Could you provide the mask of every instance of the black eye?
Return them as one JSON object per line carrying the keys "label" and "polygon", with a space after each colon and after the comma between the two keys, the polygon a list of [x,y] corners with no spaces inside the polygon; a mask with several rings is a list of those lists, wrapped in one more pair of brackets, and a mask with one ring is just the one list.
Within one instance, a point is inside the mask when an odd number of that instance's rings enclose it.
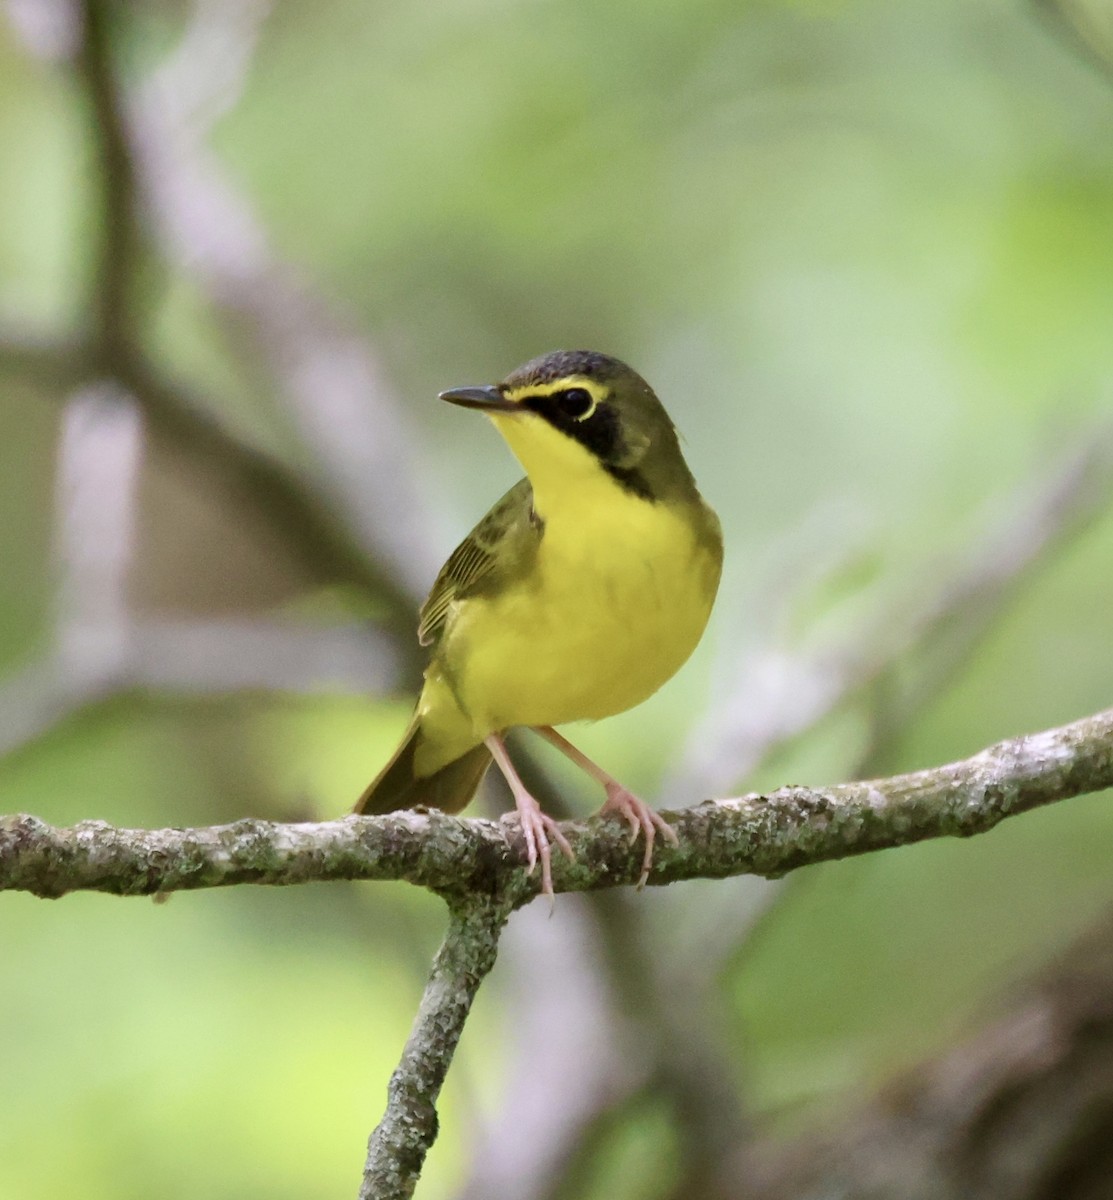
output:
{"label": "black eye", "polygon": [[577,420],[581,420],[588,416],[594,409],[596,405],[595,399],[587,389],[579,387],[572,387],[564,390],[556,394],[554,398],[561,412],[565,415]]}

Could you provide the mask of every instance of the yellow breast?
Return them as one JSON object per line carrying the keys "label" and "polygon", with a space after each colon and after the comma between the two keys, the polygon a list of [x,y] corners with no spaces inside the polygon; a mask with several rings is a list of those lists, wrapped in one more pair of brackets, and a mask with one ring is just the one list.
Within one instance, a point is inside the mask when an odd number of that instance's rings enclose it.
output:
{"label": "yellow breast", "polygon": [[546,521],[535,570],[499,596],[467,601],[455,622],[446,652],[457,682],[456,693],[478,736],[515,725],[553,725],[608,716],[639,704],[668,680],[692,653],[705,627],[718,584],[720,558],[694,521],[707,510],[653,503],[620,490],[609,479],[601,496],[589,488],[555,506]]}

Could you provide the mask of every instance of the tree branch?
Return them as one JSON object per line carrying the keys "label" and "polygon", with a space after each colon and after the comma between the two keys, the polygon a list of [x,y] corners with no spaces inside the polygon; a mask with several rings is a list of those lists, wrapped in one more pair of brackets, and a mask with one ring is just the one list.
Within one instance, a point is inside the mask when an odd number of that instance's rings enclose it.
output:
{"label": "tree branch", "polygon": [[126,113],[117,85],[111,55],[110,7],[99,0],[79,0],[81,35],[75,62],[92,110],[91,128],[97,151],[97,166],[100,174],[98,199],[102,231],[97,250],[96,273],[92,296],[95,318],[95,341],[105,368],[117,357],[128,355],[136,335],[132,298],[140,247],[137,192]]}
{"label": "tree branch", "polygon": [[[307,290],[297,288],[279,262],[263,252],[265,238],[244,213],[228,213],[234,198],[213,187],[228,202],[222,210],[195,203],[202,188],[186,159],[190,111],[179,111],[177,125],[167,126],[182,100],[182,87],[172,98],[154,88],[127,91],[113,62],[113,49],[125,32],[124,13],[106,0],[74,0],[77,74],[93,117],[100,226],[91,290],[92,328],[81,340],[56,342],[3,330],[0,360],[5,367],[57,385],[73,386],[104,377],[116,380],[141,406],[151,435],[182,449],[230,505],[282,530],[287,547],[317,577],[351,581],[385,606],[384,623],[405,636],[404,649],[414,646],[407,668],[416,675],[420,666],[411,628],[418,586],[437,566],[420,521],[420,505],[398,414],[376,372],[373,357],[357,336],[331,321]],[[367,510],[354,517],[336,502],[337,463],[326,461],[313,478],[242,437],[201,398],[160,371],[143,351],[143,318],[134,301],[142,250],[143,216],[154,222],[154,253],[189,261],[199,255],[211,271],[219,269],[240,303],[249,292],[268,311],[278,306],[286,322],[273,330],[273,347],[300,350],[299,364],[319,367],[314,379],[304,379],[308,407],[331,411],[339,374],[348,408],[355,407],[362,459],[343,463],[348,499],[362,487]],[[167,208],[202,240],[195,209],[209,218],[205,230],[220,230],[219,249],[182,244],[181,231],[167,216]],[[342,445],[357,440],[350,424],[336,434]],[[240,8],[229,19],[234,23],[254,20]],[[331,365],[332,375],[322,383],[323,363]]]}
{"label": "tree branch", "polygon": [[[403,879],[439,892],[450,904],[450,928],[436,959],[407,1045],[389,1086],[387,1111],[370,1139],[360,1200],[399,1200],[412,1195],[428,1150],[438,1133],[435,1104],[477,989],[495,961],[499,933],[509,914],[538,894],[538,881],[524,872],[521,834],[507,822],[459,819],[440,813],[407,811],[374,818],[352,816],[333,822],[286,825],[252,820],[194,830],[125,831],[94,820],[61,830],[28,815],[0,819],[0,890],[24,890],[49,898],[77,889],[142,894],[244,883],[288,884],[339,879]],[[702,804],[670,816],[680,838],[678,847],[661,846],[649,880],[654,884],[747,873],[776,876],[803,865],[942,836],[963,836],[986,831],[1009,815],[1113,785],[1113,714],[1113,708],[1063,727],[999,743],[968,759],[924,771],[819,790],[798,787]],[[624,825],[598,819],[565,826],[578,860],[554,863],[554,883],[559,890],[593,890],[636,882],[641,854],[629,845]]]}
{"label": "tree branch", "polygon": [[[450,817],[438,811],[406,811],[373,818],[351,816],[324,823],[283,824],[247,819],[231,825],[192,829],[128,830],[89,820],[65,830],[24,814],[0,821],[0,890],[23,890],[54,898],[76,889],[128,895],[252,883],[278,885],[331,880],[406,880],[452,899],[515,893],[514,908],[538,893],[539,881],[523,872],[524,848],[520,832],[513,823]],[[1113,786],[1113,708],[1059,728],[1003,741],[965,760],[903,775],[824,788],[788,787],[769,793],[703,803],[666,815],[678,833],[679,845],[659,847],[648,881],[654,884],[746,874],[775,877],[802,866],[945,836],[967,836],[987,831],[1007,817],[1067,798]],[[557,891],[586,891],[636,883],[641,851],[629,845],[624,824],[596,817],[564,826],[577,860],[554,856],[553,881]]]}
{"label": "tree branch", "polygon": [[124,94],[136,133],[131,149],[134,175],[167,262],[192,280],[208,298],[223,325],[244,327],[273,378],[274,393],[314,459],[302,473],[365,555],[393,585],[407,612],[438,566],[427,496],[419,485],[418,448],[406,412],[389,387],[384,369],[368,340],[301,278],[298,271],[274,252],[249,199],[229,181],[219,161],[206,144],[208,125],[241,87],[265,5],[198,3],[179,45],[140,86]]}
{"label": "tree branch", "polygon": [[303,479],[297,471],[271,453],[237,436],[228,425],[179,384],[162,376],[152,364],[137,356],[117,365],[117,377],[140,402],[152,436],[179,448],[204,474],[231,509],[259,516],[269,528],[281,530],[283,543],[304,567],[322,578],[350,580],[386,608],[383,624],[406,636],[399,644],[404,651],[412,646],[411,659],[416,676],[419,651],[412,630],[416,595],[394,576],[391,570],[363,548],[319,489]]}
{"label": "tree branch", "polygon": [[370,1139],[359,1200],[404,1200],[412,1195],[427,1153],[438,1133],[438,1121],[435,1105],[478,987],[494,965],[500,932],[514,906],[508,898],[477,897],[450,909],[450,924],[443,944],[438,951],[406,1046],[388,1087],[388,1109]]}

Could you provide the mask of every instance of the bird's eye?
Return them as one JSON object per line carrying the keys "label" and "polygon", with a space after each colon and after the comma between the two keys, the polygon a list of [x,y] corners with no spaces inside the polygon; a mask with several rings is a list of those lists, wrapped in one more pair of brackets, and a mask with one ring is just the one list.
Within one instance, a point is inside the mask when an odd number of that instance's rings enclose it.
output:
{"label": "bird's eye", "polygon": [[562,413],[567,416],[578,421],[583,420],[592,414],[596,406],[596,399],[587,389],[580,387],[573,387],[561,391],[554,397]]}

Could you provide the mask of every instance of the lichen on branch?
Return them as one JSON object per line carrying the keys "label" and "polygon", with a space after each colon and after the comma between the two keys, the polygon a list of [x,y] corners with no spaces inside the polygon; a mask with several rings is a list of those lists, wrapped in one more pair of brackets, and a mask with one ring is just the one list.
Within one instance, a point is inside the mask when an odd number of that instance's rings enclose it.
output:
{"label": "lichen on branch", "polygon": [[[327,822],[288,824],[249,819],[227,825],[188,829],[132,830],[93,820],[62,829],[27,814],[0,819],[0,890],[23,890],[47,898],[82,889],[130,895],[244,884],[288,885],[329,880],[404,880],[449,897],[514,894],[515,904],[527,902],[538,891],[538,879],[525,875],[521,834],[512,820],[461,819],[433,811],[406,811],[379,817],[349,817]],[[1005,818],[1044,805],[1113,786],[1113,708],[1056,729],[1003,741],[965,760],[889,778],[817,788],[785,787],[769,793],[700,803],[666,815],[678,834],[678,846],[660,845],[648,880],[651,885],[744,874],[775,877],[801,866],[945,836],[964,836],[984,832]],[[553,862],[556,891],[585,891],[635,883],[640,873],[641,851],[629,844],[624,823],[598,818],[563,825],[577,857]]]}

